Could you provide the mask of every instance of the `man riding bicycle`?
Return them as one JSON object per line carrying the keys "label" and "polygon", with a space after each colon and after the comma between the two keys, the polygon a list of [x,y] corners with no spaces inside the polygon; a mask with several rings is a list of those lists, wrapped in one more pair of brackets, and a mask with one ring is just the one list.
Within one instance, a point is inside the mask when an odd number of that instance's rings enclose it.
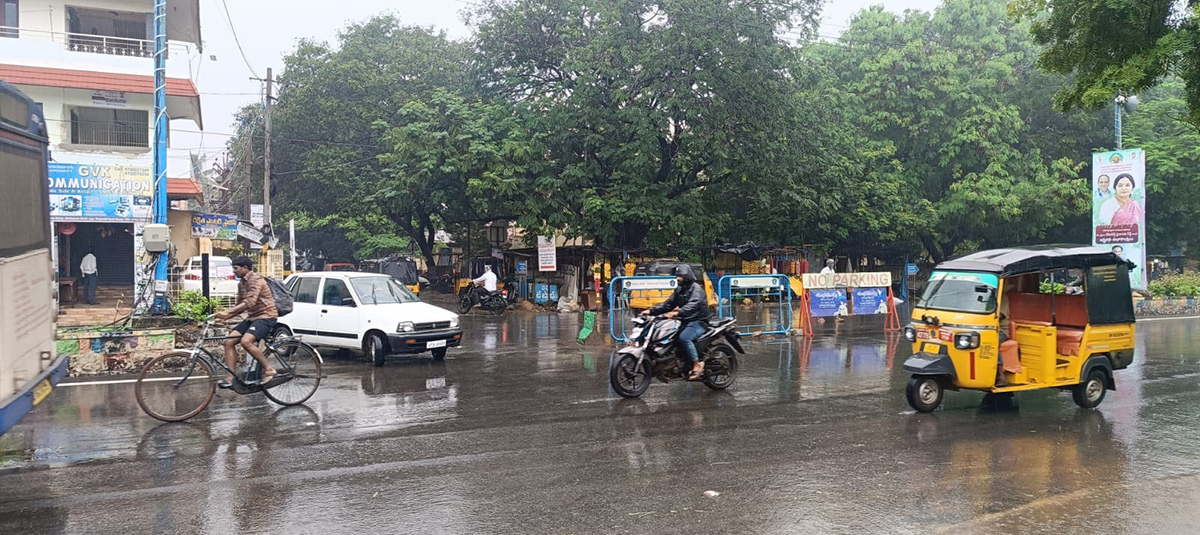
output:
{"label": "man riding bicycle", "polygon": [[[253,271],[253,261],[245,256],[239,256],[232,261],[234,273],[239,279],[237,305],[214,315],[217,320],[226,320],[243,312],[247,312],[247,318],[236,326],[231,332],[229,337],[224,343],[226,364],[231,370],[236,369],[237,363],[236,347],[239,342],[246,351],[257,360],[261,367],[262,372],[260,384],[266,383],[275,378],[276,371],[256,344],[258,340],[270,335],[276,326],[278,315],[273,294],[264,277]],[[220,386],[227,388],[232,385],[234,378],[230,374]]]}

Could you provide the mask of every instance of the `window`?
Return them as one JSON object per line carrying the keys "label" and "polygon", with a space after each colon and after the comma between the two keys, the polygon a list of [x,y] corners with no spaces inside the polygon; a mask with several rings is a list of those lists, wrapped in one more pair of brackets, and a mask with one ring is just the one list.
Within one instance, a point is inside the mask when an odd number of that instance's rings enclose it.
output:
{"label": "window", "polygon": [[997,301],[996,291],[999,281],[997,275],[988,273],[958,272],[935,271],[930,278],[929,283],[917,304],[921,308],[977,314],[990,314],[995,312]]}
{"label": "window", "polygon": [[18,0],[0,0],[0,37],[18,38],[19,19]]}
{"label": "window", "polygon": [[369,304],[383,304],[413,302],[420,300],[398,281],[388,276],[352,277],[351,282],[364,305]]}
{"label": "window", "polygon": [[342,306],[343,299],[352,297],[347,286],[342,280],[331,278],[327,278],[324,285],[322,305]]}
{"label": "window", "polygon": [[153,13],[145,13],[92,9],[67,6],[68,41],[68,48],[73,51],[128,56],[149,57],[153,56]]}
{"label": "window", "polygon": [[120,147],[149,147],[149,125],[148,120],[149,112],[142,110],[77,107],[71,109],[71,143],[81,145],[113,146]]}
{"label": "window", "polygon": [[313,277],[299,277],[295,286],[292,290],[294,301],[298,303],[310,303],[315,304],[317,301],[319,278]]}
{"label": "window", "polygon": [[46,170],[46,165],[41,152],[35,148],[0,142],[0,167],[3,171],[3,178],[0,182],[0,225],[0,256],[11,256],[49,246],[49,214],[46,208]]}

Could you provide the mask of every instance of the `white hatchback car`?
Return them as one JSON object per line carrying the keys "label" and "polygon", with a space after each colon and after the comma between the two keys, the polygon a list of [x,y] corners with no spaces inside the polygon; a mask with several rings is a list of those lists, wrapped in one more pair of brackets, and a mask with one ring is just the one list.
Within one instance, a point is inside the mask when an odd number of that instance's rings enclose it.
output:
{"label": "white hatchback car", "polygon": [[[209,274],[210,296],[215,297],[237,297],[238,281],[234,274],[231,259],[223,256],[210,256],[210,270]],[[185,291],[192,290],[201,291],[203,279],[202,268],[202,256],[195,256],[190,258],[184,266],[179,276],[181,289]]]}
{"label": "white hatchback car", "polygon": [[448,348],[459,346],[462,336],[458,314],[423,302],[400,282],[385,274],[338,271],[297,273],[284,280],[294,299],[293,311],[279,319],[276,334],[301,336],[306,342],[318,346],[360,350],[378,366],[382,366],[388,355],[430,352],[435,360],[444,359]]}

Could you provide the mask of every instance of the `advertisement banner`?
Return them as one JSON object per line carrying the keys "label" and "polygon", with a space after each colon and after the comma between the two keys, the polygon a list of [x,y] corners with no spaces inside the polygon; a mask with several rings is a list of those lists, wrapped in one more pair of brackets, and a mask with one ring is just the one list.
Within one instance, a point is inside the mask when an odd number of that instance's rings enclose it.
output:
{"label": "advertisement banner", "polygon": [[237,218],[234,216],[218,214],[198,214],[192,215],[192,236],[196,238],[206,238],[233,241],[237,240]]}
{"label": "advertisement banner", "polygon": [[848,312],[846,291],[838,289],[817,289],[819,290],[809,290],[811,316],[816,317],[822,317],[845,316]]}
{"label": "advertisement banner", "polygon": [[66,163],[49,163],[50,217],[54,221],[107,222],[130,222],[149,221],[153,219],[152,202],[153,196],[151,167],[147,166],[125,165],[90,165]]}
{"label": "advertisement banner", "polygon": [[542,236],[538,236],[538,257],[539,271],[544,272],[552,272],[557,271],[555,242],[553,237]]}
{"label": "advertisement banner", "polygon": [[1147,282],[1144,277],[1146,230],[1145,152],[1141,149],[1127,149],[1118,151],[1094,153],[1092,162],[1093,176],[1091,195],[1093,202],[1093,245],[1109,249],[1137,265],[1130,273],[1131,286],[1136,289],[1145,289]]}
{"label": "advertisement banner", "polygon": [[857,288],[853,290],[853,315],[862,315],[885,314],[889,313],[888,306],[888,292],[886,288]]}

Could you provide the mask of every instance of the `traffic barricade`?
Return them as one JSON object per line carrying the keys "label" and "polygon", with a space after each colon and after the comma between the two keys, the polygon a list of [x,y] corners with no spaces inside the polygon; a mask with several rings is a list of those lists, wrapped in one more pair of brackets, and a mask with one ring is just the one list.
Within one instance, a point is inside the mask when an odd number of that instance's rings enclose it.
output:
{"label": "traffic barricade", "polygon": [[674,276],[633,276],[613,278],[609,286],[609,334],[616,342],[626,342],[632,315],[638,311],[630,306],[635,300],[642,301],[653,299],[659,302],[674,291],[678,283]]}
{"label": "traffic barricade", "polygon": [[[744,337],[757,332],[764,334],[786,334],[791,330],[792,316],[791,288],[787,275],[775,274],[773,275],[727,275],[721,278],[718,284],[719,293],[718,300],[718,315],[723,318],[739,319],[739,334]],[[752,296],[762,299],[764,306],[755,310],[760,319],[746,321],[736,317],[735,296],[745,297]]]}

